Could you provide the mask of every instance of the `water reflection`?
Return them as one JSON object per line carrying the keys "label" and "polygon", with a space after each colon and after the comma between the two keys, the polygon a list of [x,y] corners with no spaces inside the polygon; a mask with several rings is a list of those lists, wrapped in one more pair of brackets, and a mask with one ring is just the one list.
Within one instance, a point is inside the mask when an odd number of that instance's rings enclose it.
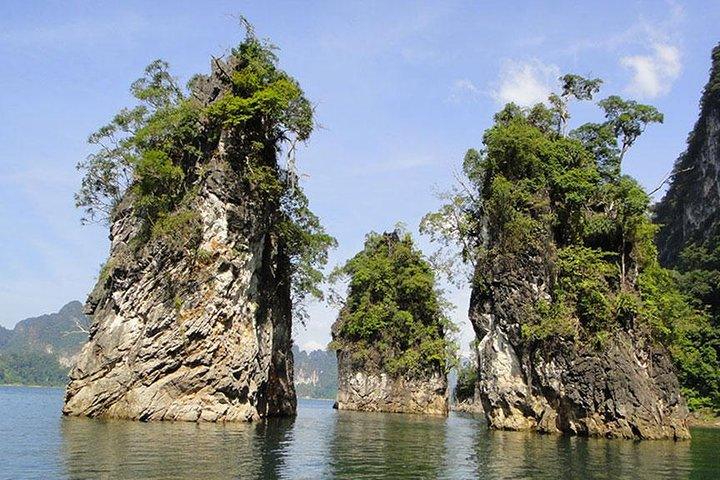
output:
{"label": "water reflection", "polygon": [[635,442],[626,440],[592,439],[554,435],[539,435],[529,432],[486,431],[476,437],[477,473],[479,477],[488,479],[521,478],[544,479],[577,478],[610,479],[624,478],[645,479],[670,478],[676,479],[687,478],[691,470],[690,453],[691,442],[657,441]]}
{"label": "water reflection", "polygon": [[396,414],[352,412],[338,411],[329,452],[331,464],[332,478],[343,479],[371,478],[416,479],[434,479],[440,477],[446,446],[445,442],[447,426],[446,418]]}
{"label": "water reflection", "polygon": [[294,419],[275,419],[267,422],[226,425],[158,422],[148,423],[94,420],[79,418],[65,418],[61,424],[64,466],[67,476],[73,479],[158,478],[192,479],[201,478],[249,478],[270,479],[279,478],[285,469],[283,455],[286,445],[290,442]]}
{"label": "water reflection", "polygon": [[[251,424],[144,423],[66,418],[59,421],[60,471],[53,475],[74,479],[230,478],[251,479],[359,479],[378,478],[401,479],[503,479],[507,478],[530,479],[588,478],[598,479],[719,478],[720,430],[693,430],[693,442],[652,441],[640,442],[569,437],[528,433],[487,431],[484,420],[465,414],[453,414],[448,418],[333,411],[329,401],[301,401],[296,419],[277,419]],[[44,459],[46,469],[51,471],[57,460]]]}

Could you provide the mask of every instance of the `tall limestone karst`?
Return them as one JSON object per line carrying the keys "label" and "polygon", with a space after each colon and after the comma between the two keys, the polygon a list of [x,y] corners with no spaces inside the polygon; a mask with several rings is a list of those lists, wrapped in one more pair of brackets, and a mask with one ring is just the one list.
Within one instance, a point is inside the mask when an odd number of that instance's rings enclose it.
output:
{"label": "tall limestone karst", "polygon": [[166,63],[157,60],[131,88],[140,105],[120,111],[112,121],[89,138],[99,149],[79,166],[86,174],[76,200],[92,220],[106,216],[110,226],[111,252],[85,307],[92,319],[90,338],[69,378],[63,414],[149,420],[244,421],[296,412],[291,345],[291,307],[306,295],[318,293],[316,284],[322,276],[316,267],[325,262],[328,248],[333,242],[309,210],[292,164],[281,162],[281,149],[307,139],[312,129],[312,108],[295,80],[278,68],[272,47],[256,38],[249,27],[246,39],[223,59],[212,59],[212,74],[193,77],[186,92],[168,72]]}
{"label": "tall limestone karst", "polygon": [[605,112],[604,122],[586,124],[566,134],[569,100],[590,100],[602,82],[569,75],[562,77],[563,93],[551,96],[549,104],[522,109],[511,103],[495,116],[495,124],[485,132],[483,151],[470,150],[463,161],[466,179],[442,209],[425,217],[422,230],[443,241],[458,241],[464,258],[472,266],[469,316],[478,339],[478,391],[490,428],[629,438],[688,438],[687,408],[665,343],[681,313],[672,309],[683,303],[663,301],[675,287],[668,272],[659,267],[653,239],[655,229],[648,216],[649,198],[634,179],[620,174],[623,157],[647,124],[663,120],[655,108],[612,96],[598,103]]}
{"label": "tall limestone karst", "polygon": [[663,198],[655,208],[655,220],[662,225],[657,237],[661,261],[667,265],[674,266],[678,262],[682,249],[691,244],[703,244],[714,240],[716,245],[720,230],[720,44],[713,49],[710,78],[704,89],[700,102],[700,114],[696,124],[689,136],[687,149],[676,161],[669,189]]}
{"label": "tall limestone karst", "polygon": [[687,150],[676,160],[667,193],[655,207],[655,221],[661,225],[657,238],[661,260],[666,266],[677,270],[679,286],[707,316],[708,322],[696,321],[677,344],[684,347],[675,357],[690,406],[697,409],[710,408],[720,415],[720,44],[713,49],[710,78],[702,93],[699,117],[688,138]]}
{"label": "tall limestone karst", "polygon": [[364,249],[332,274],[347,278],[349,282],[347,298],[332,329],[333,339],[332,346],[337,350],[338,366],[338,384],[337,407],[342,410],[355,410],[446,415],[448,411],[447,381],[446,372],[452,344],[445,336],[448,323],[443,313],[443,302],[436,288],[433,271],[415,247],[409,234],[400,231],[381,234],[371,233],[366,237]]}

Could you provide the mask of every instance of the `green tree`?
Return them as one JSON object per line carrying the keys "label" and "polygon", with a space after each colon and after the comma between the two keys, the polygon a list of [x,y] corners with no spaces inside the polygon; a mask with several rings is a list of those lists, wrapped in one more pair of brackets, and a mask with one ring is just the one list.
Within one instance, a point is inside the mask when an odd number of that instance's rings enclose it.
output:
{"label": "green tree", "polygon": [[445,313],[447,305],[436,285],[432,268],[415,247],[410,234],[400,229],[390,233],[380,234],[372,232],[367,235],[363,250],[334,271],[331,276],[334,281],[347,280],[348,294],[335,325],[333,347],[351,352],[354,361],[366,368],[377,368],[394,375],[408,374],[413,375],[437,371],[446,372],[455,360],[455,343],[446,337],[454,328]]}
{"label": "green tree", "polygon": [[[590,79],[574,74],[566,74],[560,78],[561,84],[561,91],[560,95],[554,94],[550,95],[548,101],[552,107],[551,111],[556,118],[557,134],[564,134],[566,126],[570,118],[568,107],[569,100],[574,99],[582,101],[591,100],[596,93],[598,93],[602,84],[602,80],[598,78]],[[532,109],[528,116],[532,119]],[[532,108],[537,109],[537,106]]]}
{"label": "green tree", "polygon": [[622,161],[629,148],[630,148],[650,123],[663,123],[664,117],[654,106],[640,104],[631,100],[625,100],[618,96],[611,96],[597,103],[604,111],[608,126],[611,127],[619,145],[619,153],[614,170],[615,177],[619,177]]}
{"label": "green tree", "polygon": [[466,361],[460,362],[457,368],[458,376],[456,385],[453,394],[456,401],[461,402],[473,399],[478,378],[478,372],[476,362],[467,359]]}

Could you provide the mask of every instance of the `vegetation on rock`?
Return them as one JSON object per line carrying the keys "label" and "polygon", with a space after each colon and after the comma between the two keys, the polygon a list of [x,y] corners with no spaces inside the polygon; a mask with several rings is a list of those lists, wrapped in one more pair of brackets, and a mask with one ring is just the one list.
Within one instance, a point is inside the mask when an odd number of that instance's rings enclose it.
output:
{"label": "vegetation on rock", "polygon": [[719,186],[720,159],[717,148],[720,113],[720,44],[712,50],[710,76],[701,97],[699,117],[687,140],[687,148],[678,158],[669,177],[670,185],[663,199],[654,206],[656,222],[661,226],[658,236],[661,260],[665,266],[676,270],[670,282],[679,284],[680,288],[691,300],[694,307],[706,313],[711,323],[698,323],[681,338],[687,346],[688,353],[680,356],[682,378],[692,409],[711,409],[720,414],[720,217],[718,213],[720,205]]}
{"label": "vegetation on rock", "polygon": [[417,375],[438,371],[445,372],[452,364],[456,346],[445,335],[454,328],[444,313],[447,306],[436,286],[434,273],[430,265],[414,245],[410,234],[401,230],[383,234],[371,233],[367,235],[363,250],[333,272],[332,280],[348,279],[348,294],[334,329],[333,348],[351,352],[353,363],[369,370],[380,370],[393,375]]}
{"label": "vegetation on rock", "polygon": [[[171,248],[192,252],[198,248],[201,223],[193,202],[214,153],[221,144],[230,169],[241,172],[258,213],[267,219],[268,228],[282,239],[282,252],[290,261],[294,304],[302,314],[302,305],[307,296],[323,297],[319,285],[324,278],[320,269],[326,263],[328,249],[335,245],[335,240],[326,233],[318,218],[310,209],[296,170],[294,154],[297,142],[308,140],[313,128],[313,109],[296,80],[279,68],[274,46],[257,38],[246,21],[247,36],[222,63],[216,59],[214,67],[223,75],[218,99],[201,90],[205,76],[196,75],[184,89],[170,73],[168,64],[161,60],[154,61],[146,68],[144,76],[131,84],[131,92],[139,103],[135,107],[121,110],[111,121],[90,136],[89,142],[98,149],[77,167],[85,173],[80,189],[76,195],[76,203],[85,213],[84,220],[111,223],[124,199],[128,198],[141,227],[133,243],[136,254],[148,245],[159,241]],[[281,152],[287,152],[287,161],[280,162]]]}
{"label": "vegetation on rock", "polygon": [[57,360],[54,356],[47,353],[35,351],[24,352],[21,351],[17,352],[0,352],[0,384],[16,384],[31,385],[54,386],[61,386],[65,385],[67,381],[68,369],[59,364]]}
{"label": "vegetation on rock", "polygon": [[21,320],[11,331],[0,327],[0,383],[60,386],[66,384],[69,367],[75,357],[87,340],[88,319],[82,312],[82,305],[75,300],[61,308],[59,312]]}
{"label": "vegetation on rock", "polygon": [[568,99],[589,100],[599,89],[600,81],[569,75],[562,78],[563,92],[550,98],[550,107],[540,104],[525,110],[511,103],[495,115],[495,124],[484,133],[482,150],[469,150],[464,159],[461,187],[446,195],[447,204],[424,218],[420,229],[441,243],[446,254],[453,255],[452,246],[461,248],[461,258],[475,267],[471,280],[475,293],[490,292],[493,284],[492,272],[495,267],[522,269],[522,264],[541,258],[549,275],[548,295],[529,307],[520,325],[523,342],[534,345],[556,338],[601,348],[615,330],[645,331],[670,349],[690,402],[704,395],[699,389],[702,382],[712,383],[707,368],[709,355],[693,339],[708,327],[707,316],[694,309],[669,272],[659,266],[654,238],[658,227],[651,222],[648,196],[634,178],[620,173],[625,154],[648,125],[664,119],[654,107],[612,96],[598,103],[605,116],[602,122],[585,124],[565,134]]}
{"label": "vegetation on rock", "polygon": [[457,382],[454,389],[453,394],[456,402],[462,402],[474,399],[475,390],[478,377],[478,371],[475,359],[459,362],[457,369]]}

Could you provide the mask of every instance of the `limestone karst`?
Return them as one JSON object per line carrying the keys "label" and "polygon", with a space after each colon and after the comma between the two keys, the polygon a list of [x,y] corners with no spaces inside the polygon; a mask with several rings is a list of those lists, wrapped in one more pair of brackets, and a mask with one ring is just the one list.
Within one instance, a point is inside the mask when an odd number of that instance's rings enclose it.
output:
{"label": "limestone karst", "polygon": [[666,178],[669,184],[667,191],[660,202],[654,206],[654,220],[660,227],[657,237],[660,261],[667,267],[675,270],[680,288],[705,315],[707,322],[699,318],[688,324],[684,335],[679,336],[685,349],[677,349],[676,363],[689,404],[695,409],[720,411],[720,44],[712,50],[709,79],[702,93],[698,119],[688,137],[686,150],[677,159],[671,172]]}
{"label": "limestone karst", "polygon": [[409,234],[400,231],[381,234],[371,233],[366,238],[364,249],[337,271],[348,279],[348,295],[333,327],[333,347],[337,350],[338,364],[338,383],[337,408],[344,410],[357,410],[446,415],[448,411],[448,400],[446,372],[450,343],[445,337],[446,321],[432,270],[415,247]]}
{"label": "limestone karst", "polygon": [[[110,124],[91,136],[91,143],[103,144],[119,137],[123,140],[99,151],[81,166],[87,171],[77,202],[92,216],[108,202],[111,246],[107,261],[85,306],[91,318],[90,337],[71,373],[63,414],[148,420],[245,421],[296,412],[291,337],[293,301],[299,301],[314,288],[315,266],[323,262],[332,238],[327,236],[308,207],[294,170],[280,164],[281,147],[306,139],[313,127],[311,107],[294,79],[278,68],[274,50],[249,31],[247,39],[223,59],[212,58],[212,74],[195,76],[184,93],[162,62],[155,62],[131,89],[141,105],[121,111]],[[116,171],[123,171],[129,179],[126,189],[118,192]],[[97,191],[105,193],[105,204],[98,201]]]}
{"label": "limestone karst", "polygon": [[562,93],[551,95],[549,103],[523,109],[511,103],[495,115],[495,124],[484,133],[482,150],[469,150],[463,162],[465,180],[440,211],[427,215],[422,229],[447,243],[459,242],[462,258],[472,267],[469,316],[477,338],[477,392],[490,428],[629,438],[689,438],[686,406],[668,348],[677,325],[695,314],[673,282],[671,273],[660,267],[653,239],[656,228],[649,219],[649,197],[633,178],[622,174],[621,165],[626,153],[648,124],[662,121],[662,115],[650,106],[612,96],[598,102],[605,115],[604,121],[567,129],[569,100],[590,100],[600,89],[601,80],[569,75],[562,77]]}

